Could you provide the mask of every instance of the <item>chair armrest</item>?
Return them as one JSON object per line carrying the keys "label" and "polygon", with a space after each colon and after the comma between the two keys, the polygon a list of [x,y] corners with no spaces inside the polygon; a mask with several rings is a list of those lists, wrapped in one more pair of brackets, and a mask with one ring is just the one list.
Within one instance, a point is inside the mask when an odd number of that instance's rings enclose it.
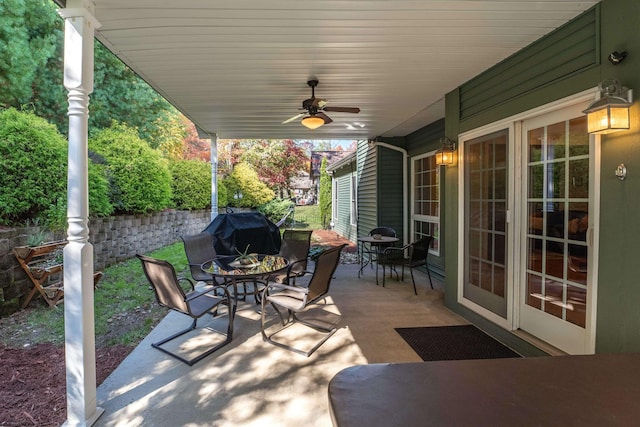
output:
{"label": "chair armrest", "polygon": [[387,252],[392,253],[390,252],[397,251],[404,251],[410,247],[411,245],[409,244],[402,247],[392,247],[394,246],[387,247],[383,250],[383,254],[387,254]]}
{"label": "chair armrest", "polygon": [[190,293],[186,295],[185,302],[188,302],[198,298],[204,295],[221,289],[224,291],[225,295],[226,298],[230,298],[229,290],[225,287],[219,286],[221,287],[210,287],[201,291],[197,291],[191,292]]}
{"label": "chair armrest", "polygon": [[186,277],[178,277],[178,281],[179,281],[183,280],[188,282],[190,286],[192,291],[195,291],[195,287],[194,283],[190,278]]}
{"label": "chair armrest", "polygon": [[278,283],[272,282],[266,287],[270,289],[281,290],[288,290],[296,292],[303,294],[308,294],[309,290],[308,288],[296,286],[286,285]]}

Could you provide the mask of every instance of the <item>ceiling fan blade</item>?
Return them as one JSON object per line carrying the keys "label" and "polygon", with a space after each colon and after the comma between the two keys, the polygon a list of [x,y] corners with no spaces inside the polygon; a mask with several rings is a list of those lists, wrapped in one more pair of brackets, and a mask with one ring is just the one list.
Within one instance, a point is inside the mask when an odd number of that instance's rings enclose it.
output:
{"label": "ceiling fan blade", "polygon": [[305,116],[307,114],[305,113],[300,113],[282,122],[282,124],[286,124],[292,122],[301,118]]}
{"label": "ceiling fan blade", "polygon": [[354,107],[341,107],[331,106],[327,106],[323,108],[324,111],[337,112],[354,113],[358,113],[360,112],[360,108]]}
{"label": "ceiling fan blade", "polygon": [[325,114],[321,112],[319,112],[315,115],[318,117],[322,118],[325,122],[325,124],[328,124],[332,122],[333,121],[330,117]]}

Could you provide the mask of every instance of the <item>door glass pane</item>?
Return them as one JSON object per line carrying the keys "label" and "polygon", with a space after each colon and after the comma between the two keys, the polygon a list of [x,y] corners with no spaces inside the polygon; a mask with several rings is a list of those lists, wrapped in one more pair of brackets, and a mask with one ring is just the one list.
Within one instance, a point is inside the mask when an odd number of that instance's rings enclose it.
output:
{"label": "door glass pane", "polygon": [[584,327],[588,270],[587,255],[587,244],[589,180],[589,141],[586,129],[586,119],[583,117],[556,123],[528,131],[527,185],[526,254],[527,258],[526,291],[526,304],[560,319]]}
{"label": "door glass pane", "polygon": [[466,221],[465,272],[465,297],[499,315],[506,317],[506,274],[507,248],[506,229],[507,184],[508,131],[504,130],[465,142],[465,187],[466,191],[465,204]]}

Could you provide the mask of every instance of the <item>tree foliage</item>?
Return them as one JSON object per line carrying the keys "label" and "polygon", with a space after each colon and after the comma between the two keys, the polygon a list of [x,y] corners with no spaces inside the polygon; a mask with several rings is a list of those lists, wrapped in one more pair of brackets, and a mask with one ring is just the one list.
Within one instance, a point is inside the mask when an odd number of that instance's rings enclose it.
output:
{"label": "tree foliage", "polygon": [[332,202],[331,198],[332,188],[331,178],[326,170],[327,162],[326,158],[323,158],[321,163],[320,176],[319,199],[321,222],[324,228],[328,228],[331,218],[331,214]]}
{"label": "tree foliage", "polygon": [[183,121],[186,128],[186,135],[183,141],[183,159],[199,159],[205,161],[210,161],[211,153],[211,143],[209,139],[200,139],[195,125],[183,115]]}
{"label": "tree foliage", "polygon": [[271,188],[282,198],[286,197],[291,184],[291,179],[296,176],[298,171],[308,169],[309,158],[305,153],[305,151],[292,140],[258,140],[254,142],[250,150],[245,153],[244,160],[253,166],[259,175],[267,184]]}
{"label": "tree foliage", "polygon": [[110,128],[104,129],[94,135],[89,141],[89,148],[94,154],[95,159],[104,163],[110,183],[110,198],[117,212],[128,213],[144,213],[162,210],[170,206],[172,194],[171,187],[171,176],[166,159],[162,157],[160,151],[150,148],[148,144],[139,137],[136,130],[123,124],[114,123]]}
{"label": "tree foliage", "polygon": [[140,137],[149,142],[152,148],[158,148],[160,143],[163,139],[164,126],[172,126],[174,111],[173,107],[161,96],[128,67],[124,64],[101,44],[96,42],[95,51],[94,92],[91,98],[90,107],[89,124],[91,129],[104,129],[109,127],[114,120],[137,129]]}
{"label": "tree foliage", "polygon": [[224,181],[227,191],[227,198],[229,206],[236,207],[249,207],[253,208],[264,204],[272,200],[275,196],[274,192],[265,184],[260,180],[257,173],[250,165],[241,162],[235,166],[232,172]]}
{"label": "tree foliage", "polygon": [[0,104],[7,106],[19,107],[31,103],[34,97],[34,84],[51,58],[55,57],[58,41],[62,35],[60,24],[57,19],[53,2],[46,0],[3,0],[0,4]]}

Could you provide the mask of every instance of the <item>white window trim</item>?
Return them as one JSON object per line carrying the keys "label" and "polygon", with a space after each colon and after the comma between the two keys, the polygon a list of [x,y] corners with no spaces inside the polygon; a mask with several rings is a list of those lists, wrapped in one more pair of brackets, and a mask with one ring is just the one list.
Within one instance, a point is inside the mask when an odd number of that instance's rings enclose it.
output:
{"label": "white window trim", "polygon": [[350,194],[350,225],[355,227],[357,224],[357,176],[356,172],[352,172],[349,176]]}
{"label": "white window trim", "polygon": [[[410,211],[411,219],[410,231],[412,237],[415,235],[415,221],[431,222],[437,224],[439,232],[438,239],[438,249],[429,248],[429,253],[439,257],[440,255],[440,249],[442,245],[442,229],[440,225],[440,217],[418,214],[415,213],[415,194],[413,190],[415,189],[415,161],[428,157],[434,157],[437,150],[433,150],[422,154],[410,157],[411,173],[410,171],[411,207]],[[442,206],[441,202],[442,186],[442,179],[440,179],[439,185],[440,187],[438,193],[438,201],[440,209],[440,215],[442,215]],[[439,177],[442,178],[442,173]]]}

